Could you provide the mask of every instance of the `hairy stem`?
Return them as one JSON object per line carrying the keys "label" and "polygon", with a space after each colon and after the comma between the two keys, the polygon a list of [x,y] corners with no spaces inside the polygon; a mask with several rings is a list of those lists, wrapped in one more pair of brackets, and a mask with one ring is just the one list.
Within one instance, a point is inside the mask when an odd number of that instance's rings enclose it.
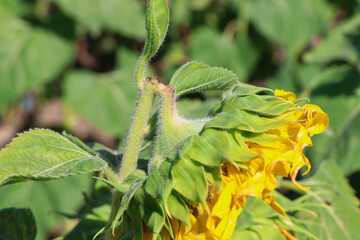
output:
{"label": "hairy stem", "polygon": [[144,87],[144,83],[143,78],[144,73],[147,63],[143,57],[141,57],[136,68],[136,85],[138,90],[142,91]]}
{"label": "hairy stem", "polygon": [[[117,175],[118,182],[124,181],[130,173],[134,171],[137,167],[138,156],[140,152],[141,146],[146,130],[148,119],[150,114],[151,108],[155,95],[154,88],[158,83],[155,79],[147,78],[145,82],[143,90],[140,90],[137,103],[134,109],[130,126],[126,139],[124,155],[123,156],[120,169]],[[114,221],[120,206],[121,196],[119,192],[115,190],[113,197],[111,212],[109,220],[110,225]],[[105,239],[108,240],[113,240],[117,239],[121,231],[121,225],[115,229],[115,235],[112,234],[112,228],[107,231]]]}
{"label": "hairy stem", "polygon": [[136,169],[137,165],[137,161],[143,139],[147,125],[148,120],[151,108],[155,94],[154,91],[154,85],[159,84],[156,80],[148,77],[144,85],[144,89],[139,93],[138,101],[133,114],[130,126],[126,140],[125,151],[122,160],[120,169],[118,175],[119,180],[121,182],[132,172]]}

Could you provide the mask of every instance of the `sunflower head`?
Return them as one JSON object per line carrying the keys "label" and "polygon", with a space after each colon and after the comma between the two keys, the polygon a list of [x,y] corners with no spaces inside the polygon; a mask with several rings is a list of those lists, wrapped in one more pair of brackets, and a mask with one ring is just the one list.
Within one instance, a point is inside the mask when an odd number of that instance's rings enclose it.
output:
{"label": "sunflower head", "polygon": [[[238,83],[226,93],[222,98],[210,111],[209,119],[193,122],[197,127],[192,127],[190,120],[169,121],[165,115],[160,116],[158,126],[171,127],[172,122],[178,126],[180,121],[189,130],[189,134],[168,134],[165,128],[158,132],[170,140],[172,135],[179,140],[173,141],[171,154],[161,154],[162,161],[152,170],[151,174],[137,180],[130,188],[130,192],[124,194],[130,198],[120,215],[129,220],[137,230],[136,239],[162,238],[169,239],[231,239],[238,219],[249,197],[260,198],[274,210],[286,218],[286,213],[271,193],[278,185],[278,177],[290,177],[295,186],[303,190],[309,189],[297,183],[296,176],[302,167],[307,166],[306,174],[311,168],[309,161],[303,153],[304,148],[312,146],[311,137],[325,130],[328,124],[328,116],[318,107],[310,104],[300,105],[302,99],[298,100],[293,93],[280,90],[271,90]],[[176,112],[169,117],[179,117]],[[279,227],[279,232],[287,232]]]}

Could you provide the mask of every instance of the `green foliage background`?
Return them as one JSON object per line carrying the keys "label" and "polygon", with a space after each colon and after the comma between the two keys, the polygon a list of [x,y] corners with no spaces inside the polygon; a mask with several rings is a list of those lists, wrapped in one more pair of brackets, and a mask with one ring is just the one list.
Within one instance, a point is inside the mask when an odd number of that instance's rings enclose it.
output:
{"label": "green foliage background", "polygon": [[[349,198],[347,203],[331,195],[327,201],[344,208],[335,213],[343,220],[351,235],[353,225],[360,221],[357,211],[351,221],[342,219],[342,213],[351,212],[350,206],[359,206],[346,182],[347,179],[360,196],[360,26],[360,0],[169,0],[171,14],[170,27],[163,46],[152,61],[149,74],[164,82],[169,82],[175,70],[188,60],[197,60],[213,66],[225,67],[233,71],[241,82],[293,91],[299,98],[306,97],[314,104],[319,105],[330,117],[330,126],[322,135],[314,137],[314,147],[306,151],[313,167],[311,173],[317,173],[304,181],[320,180],[329,182],[334,181],[332,186],[323,187],[330,192],[344,191],[345,200]],[[18,109],[35,114],[37,106],[42,106],[54,99],[61,100],[63,113],[60,125],[54,126],[57,130],[65,129],[77,133],[73,118],[83,118],[115,140],[121,140],[126,132],[132,110],[136,100],[136,90],[133,82],[135,65],[145,39],[145,0],[0,0],[0,108],[1,124]],[[66,230],[66,223],[59,224],[59,216],[55,212],[73,213],[81,207],[81,190],[90,194],[91,180],[85,177],[75,177],[48,183],[26,183],[0,188],[0,208],[11,207],[32,207],[38,227],[37,239],[46,239],[51,229]],[[217,93],[184,96],[179,104],[180,115],[195,118],[205,116]],[[316,213],[330,226],[332,213],[324,211]],[[17,127],[16,131],[39,126],[32,121]],[[310,229],[321,240],[327,234]],[[319,165],[325,161],[327,165],[318,171]],[[332,236],[345,237],[336,234],[345,230],[341,228]],[[240,228],[237,236],[242,236]]]}

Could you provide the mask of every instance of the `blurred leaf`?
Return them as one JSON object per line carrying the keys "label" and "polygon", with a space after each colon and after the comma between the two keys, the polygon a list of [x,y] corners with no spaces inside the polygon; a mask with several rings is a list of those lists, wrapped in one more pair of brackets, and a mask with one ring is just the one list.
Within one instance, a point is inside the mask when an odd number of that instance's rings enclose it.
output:
{"label": "blurred leaf", "polygon": [[[330,68],[314,77],[315,86],[318,85],[311,93],[311,103],[319,106],[328,114],[330,120],[328,129],[323,134],[314,137],[313,141],[315,147],[309,150],[311,160],[315,168],[324,160],[330,159],[338,163],[344,174],[349,174],[360,169],[360,163],[358,159],[359,148],[357,147],[360,140],[359,122],[360,116],[360,92],[360,75],[357,69],[344,66]],[[316,79],[320,79],[320,82],[316,83]]]}
{"label": "blurred leaf", "polygon": [[144,21],[145,21],[144,11],[141,2],[138,0],[79,0],[75,1],[69,0],[51,0],[54,2],[66,13],[70,16],[74,18],[82,24],[89,27],[92,32],[98,34],[105,28],[112,30],[124,35],[124,36],[141,40],[145,37]]}
{"label": "blurred leaf", "polygon": [[25,92],[28,88],[33,87],[51,80],[59,74],[61,70],[71,62],[73,55],[73,44],[69,41],[47,30],[32,27],[24,21],[15,18],[10,13],[5,11],[0,4],[0,94],[1,98],[0,103],[0,111],[8,104]]}
{"label": "blurred leaf", "polygon": [[30,180],[48,180],[98,171],[106,166],[106,162],[100,158],[84,150],[63,136],[50,130],[44,129],[36,129],[18,135],[8,146],[0,151],[0,167],[2,170],[0,176],[0,184],[3,185]]}
{"label": "blurred leaf", "polygon": [[34,217],[30,209],[23,209],[9,208],[0,210],[0,239],[24,240],[34,240],[36,236],[36,225]]}
{"label": "blurred leaf", "polygon": [[[358,74],[359,76],[357,69],[347,65],[343,65],[330,67],[322,70],[319,65],[315,64],[309,65],[302,65],[299,74],[301,75],[301,79],[305,88],[305,91],[315,91],[314,94],[318,95],[321,89],[323,93],[329,92],[334,89],[334,95],[342,94],[350,91],[355,87],[356,89],[356,78]],[[339,86],[328,88],[335,84]],[[341,82],[345,80],[348,79],[348,82]],[[348,85],[353,85],[351,87]]]}
{"label": "blurred leaf", "polygon": [[289,51],[289,54],[296,54],[300,52],[310,40],[314,36],[324,31],[329,25],[333,14],[332,10],[325,0],[319,0],[315,1],[311,0],[258,0],[256,1],[249,1],[250,5],[250,16],[251,20],[259,31],[266,37],[273,41],[280,43]]}
{"label": "blurred leaf", "polygon": [[136,91],[130,77],[131,75],[118,71],[106,74],[97,74],[87,71],[70,71],[65,77],[65,83],[64,88],[65,94],[65,98],[70,107],[74,108],[81,116],[85,117],[96,126],[113,136],[122,137],[126,132],[132,112],[132,108],[135,104],[136,100]]}
{"label": "blurred leaf", "polygon": [[264,224],[253,222],[253,225],[247,229],[242,230],[238,230],[236,228],[232,239],[236,239],[257,240],[285,240],[287,239],[280,231],[278,226],[271,221],[268,221],[268,222]]}
{"label": "blurred leaf", "polygon": [[110,195],[101,194],[94,197],[95,198],[90,198],[86,197],[86,203],[85,210],[81,212],[79,217],[80,221],[70,232],[65,235],[62,239],[67,240],[74,240],[72,239],[81,240],[92,240],[95,235],[101,229],[107,224],[109,216],[111,212],[111,208],[110,201],[109,202],[106,200],[110,200]]}
{"label": "blurred leaf", "polygon": [[342,60],[347,61],[355,64],[359,62],[360,58],[360,15],[356,15],[351,18],[346,20],[337,26],[334,30],[330,31],[323,41],[316,48],[309,52],[304,55],[304,60],[308,62],[317,63],[327,63],[334,60]]}
{"label": "blurred leaf", "polygon": [[190,7],[195,10],[198,11],[204,10],[205,9],[211,4],[211,0],[198,0],[196,1],[190,1]]}
{"label": "blurred leaf", "polygon": [[91,179],[88,175],[71,177],[55,181],[43,182],[34,182],[30,181],[25,183],[4,186],[0,188],[0,193],[1,199],[0,204],[0,208],[17,207],[21,208],[26,207],[30,207],[32,210],[36,220],[37,228],[37,234],[36,239],[39,240],[47,239],[47,235],[50,229],[58,228],[63,217],[56,213],[59,212],[67,212],[74,213],[80,206],[83,201],[82,191],[89,191]]}
{"label": "blurred leaf", "polygon": [[226,69],[217,67],[211,67],[203,63],[197,62],[189,62],[177,70],[174,74],[169,84],[175,87],[177,97],[183,94],[194,92],[199,92],[207,90],[222,89],[226,89],[239,82],[234,73]]}
{"label": "blurred leaf", "polygon": [[[315,175],[315,176],[303,183],[303,184],[311,186],[311,190],[307,191],[310,198],[306,201],[309,203],[318,203],[323,205],[323,207],[316,207],[310,208],[318,214],[315,220],[313,215],[301,214],[297,218],[304,220],[303,225],[306,228],[321,240],[334,239],[345,239],[354,240],[359,238],[359,231],[358,227],[360,224],[359,200],[354,197],[354,192],[351,188],[342,174],[334,163],[324,162]],[[306,224],[309,221],[315,221],[321,223],[318,225]],[[300,235],[298,239],[303,239]]]}
{"label": "blurred leaf", "polygon": [[[0,8],[2,7],[16,16],[21,16],[30,12],[33,11],[34,7],[35,4],[33,2],[29,2],[22,0],[1,0],[0,3]],[[1,18],[0,21],[1,23]],[[0,11],[1,13],[1,9]]]}
{"label": "blurred leaf", "polygon": [[258,58],[258,53],[252,42],[244,35],[240,35],[234,39],[226,35],[223,35],[215,29],[210,27],[202,27],[194,30],[190,45],[191,59],[204,62],[212,66],[219,66],[227,68],[235,72],[236,75],[241,82],[245,82]]}
{"label": "blurred leaf", "polygon": [[[124,47],[121,47],[117,50],[116,55],[116,69],[120,70],[128,74],[130,75],[128,76],[133,76],[134,72],[138,59],[138,53],[134,51],[128,49]],[[130,77],[127,81],[131,81]]]}
{"label": "blurred leaf", "polygon": [[189,4],[190,1],[188,0],[175,0],[171,2],[173,3],[172,4],[170,9],[171,13],[171,21],[173,25],[178,25],[182,23],[186,23],[189,22],[191,14],[191,10]]}

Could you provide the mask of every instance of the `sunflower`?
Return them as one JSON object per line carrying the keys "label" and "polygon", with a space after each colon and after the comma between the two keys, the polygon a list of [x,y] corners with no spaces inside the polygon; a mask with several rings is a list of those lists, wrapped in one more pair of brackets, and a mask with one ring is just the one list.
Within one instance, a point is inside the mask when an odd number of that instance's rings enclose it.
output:
{"label": "sunflower", "polygon": [[[222,187],[221,191],[210,185],[206,202],[209,210],[208,212],[202,205],[192,206],[190,208],[191,227],[189,228],[183,223],[175,219],[171,220],[175,240],[226,239],[231,239],[236,225],[237,219],[241,212],[249,196],[257,197],[262,197],[264,203],[268,204],[277,212],[286,217],[286,215],[282,207],[275,201],[275,197],[269,194],[274,190],[278,184],[276,176],[286,177],[290,176],[294,185],[303,190],[309,189],[297,183],[296,178],[299,171],[303,166],[307,166],[307,170],[303,175],[307,173],[311,167],[310,162],[303,153],[304,148],[312,146],[311,136],[318,134],[325,130],[328,125],[328,117],[318,106],[307,104],[302,107],[295,106],[287,110],[282,119],[290,120],[284,124],[276,128],[268,130],[265,134],[269,134],[276,140],[264,143],[253,142],[247,141],[246,143],[249,149],[259,157],[250,161],[244,162],[245,167],[239,167],[227,162],[221,164],[222,183]],[[291,102],[296,100],[295,95],[290,92],[286,92],[282,90],[275,90],[275,96]],[[291,234],[285,230],[287,237],[292,238]]]}

